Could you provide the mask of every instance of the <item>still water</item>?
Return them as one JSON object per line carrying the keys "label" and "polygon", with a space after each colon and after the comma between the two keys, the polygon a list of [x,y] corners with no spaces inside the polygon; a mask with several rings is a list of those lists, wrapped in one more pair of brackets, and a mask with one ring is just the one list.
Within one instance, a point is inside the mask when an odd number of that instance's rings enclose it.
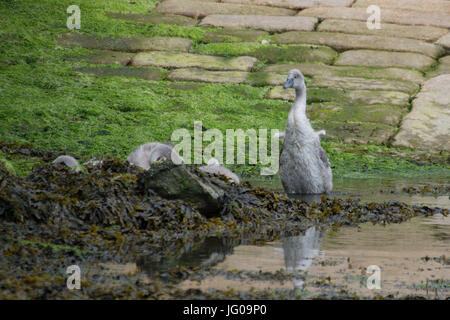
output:
{"label": "still water", "polygon": [[[372,298],[378,295],[397,297],[416,295],[442,299],[450,297],[450,217],[437,215],[432,217],[417,217],[401,224],[383,225],[362,224],[357,227],[344,227],[334,230],[320,230],[315,227],[308,229],[305,234],[259,245],[250,245],[243,240],[216,238],[209,238],[195,250],[186,253],[178,259],[156,265],[151,262],[142,262],[132,267],[151,276],[152,272],[177,265],[210,267],[217,271],[216,275],[193,281],[188,280],[179,284],[180,289],[196,288],[206,291],[211,289],[244,291],[255,290],[294,290],[304,298],[321,296],[326,298],[339,297],[345,292],[364,298]],[[410,195],[401,191],[403,187],[418,187],[428,184],[446,184],[445,180],[392,180],[388,179],[372,180],[350,180],[335,180],[333,197],[360,199],[365,202],[381,202],[391,200],[397,200],[411,204],[450,208],[449,195]],[[293,275],[287,280],[260,280],[242,279],[229,276],[230,272],[245,271],[259,273],[281,271]],[[368,289],[367,281],[371,274],[366,271],[371,264],[380,268],[380,289]],[[282,190],[280,182],[252,181],[252,184],[275,190]],[[320,197],[301,197],[306,201],[320,201]]]}

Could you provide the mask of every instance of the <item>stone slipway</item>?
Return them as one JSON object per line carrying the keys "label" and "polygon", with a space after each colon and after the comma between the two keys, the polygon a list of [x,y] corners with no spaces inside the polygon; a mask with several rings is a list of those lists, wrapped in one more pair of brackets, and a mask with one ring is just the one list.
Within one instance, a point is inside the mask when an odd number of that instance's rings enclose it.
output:
{"label": "stone slipway", "polygon": [[262,5],[276,7],[281,7],[293,9],[301,9],[318,6],[327,6],[331,7],[336,6],[351,6],[354,0],[221,0],[221,2],[228,3],[236,3],[254,5]]}
{"label": "stone slipway", "polygon": [[321,32],[336,32],[352,34],[359,34],[392,37],[409,38],[427,41],[435,41],[441,37],[448,33],[448,29],[430,26],[421,26],[401,25],[382,22],[382,29],[368,29],[365,21],[329,19],[326,19],[318,25],[317,30]]}
{"label": "stone slipway", "polygon": [[411,112],[404,117],[402,124],[398,133],[394,139],[393,145],[419,149],[440,150],[450,151],[450,78],[450,74],[445,74],[430,79],[424,83],[422,89],[413,102]]}
{"label": "stone slipway", "polygon": [[201,21],[200,26],[208,26],[230,28],[245,28],[258,29],[273,32],[278,32],[295,30],[312,31],[318,20],[317,18],[310,17],[288,16],[278,16],[244,15],[209,15]]}
{"label": "stone slipway", "polygon": [[344,66],[355,66],[378,67],[390,67],[411,68],[423,71],[430,67],[435,61],[435,60],[427,56],[418,53],[394,52],[370,50],[350,50],[342,53],[335,63],[335,65]]}
{"label": "stone slipway", "polygon": [[408,81],[420,84],[424,81],[423,75],[418,71],[399,68],[371,68],[360,66],[334,66],[317,63],[302,63],[298,64],[276,64],[264,66],[260,71],[269,72],[282,73],[286,75],[288,71],[295,68],[300,70],[305,76],[314,77],[352,77],[378,79],[390,79],[395,80]]}
{"label": "stone slipway", "polygon": [[230,3],[221,3],[185,0],[181,2],[180,0],[165,0],[156,7],[153,12],[162,13],[175,14],[193,17],[196,18],[201,18],[209,15],[218,14],[226,14],[259,15],[290,16],[295,15],[298,11],[282,8],[276,8],[264,6],[245,5]]}
{"label": "stone slipway", "polygon": [[414,39],[378,36],[360,35],[338,33],[326,32],[310,32],[292,31],[287,33],[278,34],[273,37],[273,42],[280,44],[305,43],[320,45],[324,45],[339,49],[368,49],[420,53],[435,58],[443,54],[444,50],[441,46]]}
{"label": "stone slipway", "polygon": [[167,68],[186,68],[195,67],[210,70],[215,70],[222,71],[226,70],[247,71],[252,69],[257,62],[256,58],[244,56],[233,58],[227,58],[215,56],[191,54],[189,53],[184,53],[162,52],[155,51],[153,52],[142,52],[137,54],[132,60],[132,66],[145,66],[149,65]]}
{"label": "stone slipway", "polygon": [[173,37],[143,37],[137,36],[123,37],[125,36],[99,38],[94,36],[86,35],[73,32],[69,32],[61,35],[57,40],[61,45],[72,46],[79,46],[90,49],[96,49],[120,51],[130,52],[149,51],[149,50],[186,51],[190,49],[192,43],[189,39]]}
{"label": "stone slipway", "polygon": [[[431,12],[401,9],[382,9],[382,22],[409,25],[420,25],[441,27],[446,28],[450,28],[450,15],[440,12]],[[365,8],[330,7],[315,7],[313,8],[308,8],[301,11],[298,15],[321,18],[352,20],[357,20],[366,21],[369,16]]]}
{"label": "stone slipway", "polygon": [[[404,107],[406,107],[409,101],[409,95],[401,92],[388,91],[356,90],[350,90],[335,88],[319,88],[309,87],[307,90],[307,95],[308,103],[317,102],[333,102],[348,105],[371,105],[375,104],[394,105]],[[295,93],[294,90],[287,89],[283,89],[282,86],[276,86],[267,92],[267,98],[294,101],[295,97]]]}

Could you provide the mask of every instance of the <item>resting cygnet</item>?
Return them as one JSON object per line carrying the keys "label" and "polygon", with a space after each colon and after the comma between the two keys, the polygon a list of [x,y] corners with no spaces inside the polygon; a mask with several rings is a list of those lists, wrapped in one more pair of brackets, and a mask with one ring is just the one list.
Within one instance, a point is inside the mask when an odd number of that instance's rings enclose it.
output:
{"label": "resting cygnet", "polygon": [[152,142],[141,145],[137,147],[132,151],[127,159],[129,163],[147,170],[149,169],[151,164],[155,162],[160,161],[171,160],[176,164],[180,164],[184,163],[184,159],[174,150],[173,146],[169,143],[164,144],[156,142]]}
{"label": "resting cygnet", "polygon": [[66,155],[64,155],[56,158],[53,162],[55,164],[63,164],[70,168],[75,170],[76,171],[82,170],[81,169],[81,167],[78,162],[74,157]]}
{"label": "resting cygnet", "polygon": [[237,175],[230,170],[220,165],[219,161],[215,158],[211,158],[206,166],[199,167],[199,170],[212,174],[221,175],[225,176],[232,181],[237,184],[241,183]]}

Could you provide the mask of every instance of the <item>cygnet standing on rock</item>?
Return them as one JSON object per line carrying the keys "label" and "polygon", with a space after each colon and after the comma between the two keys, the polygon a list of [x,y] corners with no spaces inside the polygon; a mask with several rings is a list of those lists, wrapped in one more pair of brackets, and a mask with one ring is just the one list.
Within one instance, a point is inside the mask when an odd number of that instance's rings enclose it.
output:
{"label": "cygnet standing on rock", "polygon": [[296,97],[288,116],[282,150],[280,156],[280,177],[284,188],[287,193],[303,194],[316,194],[328,192],[332,190],[332,173],[330,165],[325,152],[320,144],[319,134],[312,128],[309,120],[306,115],[306,88],[303,75],[300,71],[296,69],[289,70],[287,81],[283,88],[294,88],[296,93]]}
{"label": "cygnet standing on rock", "polygon": [[184,159],[174,150],[173,146],[169,143],[164,144],[156,142],[152,142],[141,145],[137,147],[132,151],[127,159],[129,163],[147,170],[149,169],[151,164],[155,162],[160,161],[170,160],[177,164],[184,163]]}
{"label": "cygnet standing on rock", "polygon": [[199,171],[200,170],[207,173],[226,176],[226,177],[234,182],[235,183],[239,185],[240,181],[237,175],[230,170],[220,165],[219,161],[215,158],[211,158],[206,166],[199,167]]}

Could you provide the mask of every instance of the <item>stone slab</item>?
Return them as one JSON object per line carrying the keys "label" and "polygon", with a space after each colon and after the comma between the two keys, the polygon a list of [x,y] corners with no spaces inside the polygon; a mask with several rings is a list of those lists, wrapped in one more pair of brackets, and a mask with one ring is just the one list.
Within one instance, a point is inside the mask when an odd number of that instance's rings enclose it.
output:
{"label": "stone slab", "polygon": [[252,5],[263,5],[275,7],[282,7],[292,9],[302,9],[311,7],[322,6],[332,7],[337,6],[337,7],[344,6],[351,6],[354,0],[223,0],[220,2],[229,3],[236,3]]}
{"label": "stone slab", "polygon": [[383,144],[387,142],[395,132],[395,127],[379,123],[361,122],[353,122],[323,121],[317,120],[313,122],[313,127],[319,129],[326,129],[326,137],[330,139],[346,143],[369,144],[367,143]]}
{"label": "stone slab", "polygon": [[273,42],[281,44],[302,43],[306,43],[329,46],[338,49],[367,49],[382,50],[420,53],[434,58],[443,54],[444,50],[441,46],[414,39],[387,37],[382,36],[360,35],[326,32],[311,32],[291,31],[285,33],[274,35]]}
{"label": "stone slab", "polygon": [[318,18],[293,16],[273,16],[251,15],[209,15],[201,21],[200,26],[208,26],[230,28],[245,28],[258,29],[273,32],[279,32],[293,30],[299,30],[310,31],[314,29],[314,27],[318,20]]}
{"label": "stone slab", "polygon": [[[340,104],[353,105],[372,105],[377,104],[394,105],[403,107],[407,106],[409,99],[409,95],[403,92],[383,91],[361,90],[350,90],[335,88],[319,88],[309,87],[307,90],[307,103],[322,102],[335,102]],[[267,93],[267,98],[294,101],[295,97],[295,93],[294,90],[284,89],[280,86],[276,86]]]}
{"label": "stone slab", "polygon": [[227,3],[201,2],[200,1],[184,0],[180,6],[180,0],[165,0],[158,5],[152,12],[163,13],[176,14],[198,18],[202,18],[209,15],[218,14],[227,14],[258,15],[291,16],[296,14],[296,11],[283,8],[277,8],[262,6],[243,5],[239,4]]}
{"label": "stone slab", "polygon": [[[401,9],[382,9],[382,22],[409,25],[420,25],[441,27],[446,28],[450,28],[450,18],[447,14],[441,13]],[[315,17],[325,19],[334,19],[355,20],[366,21],[369,16],[365,8],[330,7],[314,7],[302,10],[298,15],[303,16]]]}
{"label": "stone slab", "polygon": [[418,91],[419,87],[417,84],[410,82],[396,80],[378,79],[355,78],[353,77],[329,77],[325,78],[313,78],[308,85],[314,87],[319,87],[326,88],[330,87],[346,89],[353,90],[376,90],[393,91],[404,92],[410,94],[412,94]]}
{"label": "stone slab", "polygon": [[69,59],[82,60],[92,64],[116,64],[124,66],[130,64],[132,57],[136,54],[132,53],[106,50],[95,50],[93,53],[79,57]]}
{"label": "stone slab", "polygon": [[61,35],[57,40],[60,44],[68,46],[79,46],[90,49],[97,49],[119,51],[134,52],[154,50],[181,51],[188,51],[191,46],[192,42],[191,40],[183,38],[171,37],[142,37],[138,36],[128,37],[121,36],[100,38],[92,36],[69,32]]}
{"label": "stone slab", "polygon": [[428,56],[426,56],[416,53],[393,52],[369,50],[349,50],[341,54],[335,63],[335,65],[358,66],[385,67],[390,67],[411,68],[423,71],[431,66],[436,61]]}
{"label": "stone slab", "polygon": [[166,14],[153,13],[143,14],[133,13],[111,12],[107,12],[106,16],[110,18],[117,19],[134,21],[139,23],[148,24],[172,24],[184,26],[195,26],[198,22],[198,20],[188,17],[180,15]]}
{"label": "stone slab", "polygon": [[173,71],[168,75],[167,79],[174,81],[188,81],[201,82],[224,83],[243,83],[246,79],[248,75],[248,72],[238,71],[213,71],[195,68],[183,68],[181,69],[177,69]]}
{"label": "stone slab", "polygon": [[[440,38],[436,43],[442,46],[448,50],[450,50],[450,32]],[[450,17],[449,18],[450,20]]]}
{"label": "stone slab", "polygon": [[203,38],[203,42],[210,43],[227,42],[247,42],[258,41],[263,38],[268,37],[269,34],[267,32],[259,30],[251,30],[229,29],[222,29],[224,30],[213,31],[206,33]]}
{"label": "stone slab", "polygon": [[317,30],[321,32],[337,32],[353,34],[358,34],[393,37],[408,38],[429,41],[434,41],[446,34],[448,29],[430,26],[421,26],[401,25],[383,22],[381,28],[382,29],[368,29],[365,22],[362,21],[350,20],[326,19],[318,25]]}
{"label": "stone slab", "polygon": [[376,5],[383,9],[389,8],[390,9],[394,8],[399,9],[413,10],[422,11],[426,11],[444,13],[450,16],[450,2],[446,0],[383,0],[357,0],[351,7],[362,7],[366,8],[371,5]]}
{"label": "stone slab", "polygon": [[282,73],[287,74],[288,71],[292,69],[299,69],[305,76],[314,77],[353,77],[379,79],[388,79],[408,81],[420,84],[424,81],[423,75],[419,72],[415,70],[410,70],[398,68],[380,68],[351,66],[333,66],[316,63],[303,63],[299,64],[276,64],[264,66],[260,71]]}
{"label": "stone slab", "polygon": [[81,68],[76,68],[75,71],[86,73],[98,76],[111,76],[132,77],[139,78],[147,80],[153,80],[157,81],[162,79],[164,75],[164,72],[158,68],[146,67],[142,68],[124,67],[117,68],[105,67],[85,67]]}
{"label": "stone slab", "polygon": [[448,56],[442,57],[439,61],[439,63],[436,69],[436,70],[427,73],[427,77],[432,78],[430,77],[435,77],[444,74],[450,74],[450,55]]}
{"label": "stone slab", "polygon": [[284,47],[268,46],[259,48],[252,52],[250,55],[267,62],[272,63],[288,61],[295,62],[320,62],[329,64],[336,58],[337,52],[328,47],[300,45],[293,45]]}
{"label": "stone slab", "polygon": [[411,148],[430,150],[441,150],[450,151],[450,94],[450,74],[446,74],[430,79],[424,83],[421,91],[412,103],[412,109],[410,113],[404,117],[402,124],[398,133],[395,137],[393,144],[396,146],[403,146]]}
{"label": "stone slab", "polygon": [[191,53],[184,53],[162,52],[155,51],[153,52],[142,52],[137,54],[132,60],[132,66],[142,66],[149,65],[170,68],[186,68],[195,67],[210,70],[214,70],[223,71],[228,70],[247,71],[252,69],[257,62],[256,58],[244,56],[233,58],[229,58],[214,56],[190,54]]}
{"label": "stone slab", "polygon": [[307,113],[312,120],[319,120],[332,121],[345,122],[349,121],[354,122],[362,122],[379,123],[393,126],[397,126],[406,110],[403,108],[397,106],[381,105],[344,105],[333,103],[314,103],[307,106]]}

